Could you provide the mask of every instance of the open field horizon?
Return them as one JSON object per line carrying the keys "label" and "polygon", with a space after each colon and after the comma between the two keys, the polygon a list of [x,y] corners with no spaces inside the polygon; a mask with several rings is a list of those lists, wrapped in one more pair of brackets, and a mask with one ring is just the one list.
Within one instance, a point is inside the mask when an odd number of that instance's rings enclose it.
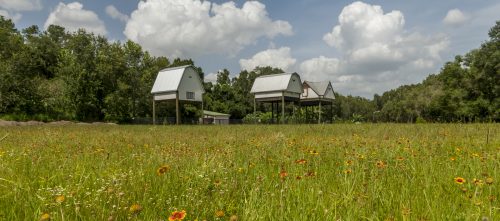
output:
{"label": "open field horizon", "polygon": [[39,220],[47,218],[54,220],[168,220],[172,212],[185,210],[185,220],[479,220],[500,220],[500,189],[498,184],[500,177],[500,126],[495,124],[334,124],[330,125],[240,125],[218,126],[164,126],[88,125],[0,127],[0,220]]}

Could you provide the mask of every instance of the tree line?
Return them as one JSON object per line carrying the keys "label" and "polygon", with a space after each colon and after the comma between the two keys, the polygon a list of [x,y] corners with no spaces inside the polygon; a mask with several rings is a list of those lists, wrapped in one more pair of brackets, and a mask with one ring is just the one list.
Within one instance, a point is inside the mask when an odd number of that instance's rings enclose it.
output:
{"label": "tree line", "polygon": [[[150,118],[152,113],[152,97],[150,91],[158,71],[165,68],[186,65],[194,65],[202,79],[204,75],[202,68],[196,66],[191,59],[157,57],[153,56],[132,41],[114,42],[81,29],[75,32],[67,32],[63,27],[51,25],[44,32],[36,26],[31,26],[19,31],[11,20],[0,17],[0,118],[16,120],[65,120],[129,122],[139,118]],[[346,96],[336,93],[336,99],[333,105],[319,110],[325,113],[323,118],[330,122],[337,121],[413,122],[420,121],[443,122],[462,121],[500,121],[500,115],[500,21],[489,32],[490,38],[478,48],[445,64],[439,73],[431,75],[421,83],[413,85],[405,85],[369,99],[353,96]],[[242,70],[236,77],[230,78],[231,74],[226,68],[218,73],[216,82],[205,82],[204,109],[231,114],[231,118],[237,119],[269,117],[270,105],[260,104],[258,108],[261,112],[257,116],[253,114],[253,97],[250,92],[253,82],[258,76],[284,72],[280,69],[271,67],[258,67],[251,71]],[[199,105],[186,102],[181,106],[182,116],[186,118],[196,118],[200,116]],[[293,106],[287,106],[287,112],[296,114],[287,117],[297,119],[308,119],[314,122],[316,115],[303,110],[291,111]],[[175,116],[172,102],[160,102],[158,108],[158,116]]]}

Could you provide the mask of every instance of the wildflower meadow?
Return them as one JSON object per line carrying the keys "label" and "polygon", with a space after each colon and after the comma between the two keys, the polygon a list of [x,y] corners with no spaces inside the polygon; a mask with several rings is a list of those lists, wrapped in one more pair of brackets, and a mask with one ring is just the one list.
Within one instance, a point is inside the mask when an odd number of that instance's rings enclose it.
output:
{"label": "wildflower meadow", "polygon": [[332,125],[256,125],[200,126],[54,125],[0,127],[0,220],[251,220],[500,220],[500,127],[496,124],[336,124]]}

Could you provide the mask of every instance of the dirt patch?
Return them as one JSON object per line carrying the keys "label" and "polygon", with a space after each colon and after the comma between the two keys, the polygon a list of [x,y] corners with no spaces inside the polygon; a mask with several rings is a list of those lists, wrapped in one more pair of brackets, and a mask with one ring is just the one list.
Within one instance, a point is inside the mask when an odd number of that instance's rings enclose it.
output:
{"label": "dirt patch", "polygon": [[0,120],[0,126],[19,126],[19,122],[13,121],[8,121]]}

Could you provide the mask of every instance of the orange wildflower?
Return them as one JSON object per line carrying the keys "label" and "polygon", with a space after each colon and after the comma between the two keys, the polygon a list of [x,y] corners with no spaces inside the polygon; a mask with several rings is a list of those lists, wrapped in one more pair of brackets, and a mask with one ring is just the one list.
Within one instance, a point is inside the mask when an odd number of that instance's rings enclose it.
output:
{"label": "orange wildflower", "polygon": [[296,160],[295,163],[298,164],[304,164],[308,162],[304,159],[298,159],[300,160]]}
{"label": "orange wildflower", "polygon": [[286,178],[288,175],[288,173],[283,169],[282,169],[279,174],[279,176],[282,180]]}
{"label": "orange wildflower", "polygon": [[170,215],[168,219],[170,221],[179,221],[183,220],[186,216],[186,214],[185,210],[181,210],[183,211],[175,211],[171,213],[171,217]]}

